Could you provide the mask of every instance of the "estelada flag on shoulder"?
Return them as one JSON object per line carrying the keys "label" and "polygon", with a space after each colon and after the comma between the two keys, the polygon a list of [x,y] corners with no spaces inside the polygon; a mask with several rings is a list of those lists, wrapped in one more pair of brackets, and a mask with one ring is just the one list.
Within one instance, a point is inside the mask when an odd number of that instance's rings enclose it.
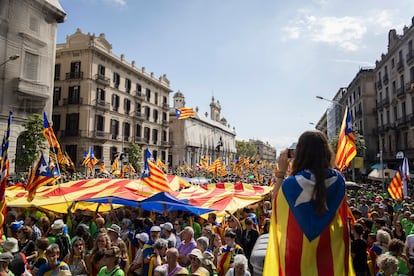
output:
{"label": "estelada flag on shoulder", "polygon": [[338,181],[341,176],[339,172],[332,170],[325,182],[327,186],[327,211],[321,215],[315,214],[312,198],[314,182],[314,176],[306,171],[294,176],[287,178],[278,192],[275,196],[269,234],[268,248],[267,248],[263,275],[277,275],[282,276],[299,275],[344,276],[355,275],[352,264],[352,259],[350,251],[350,234],[348,224],[348,206],[346,201],[344,181]]}

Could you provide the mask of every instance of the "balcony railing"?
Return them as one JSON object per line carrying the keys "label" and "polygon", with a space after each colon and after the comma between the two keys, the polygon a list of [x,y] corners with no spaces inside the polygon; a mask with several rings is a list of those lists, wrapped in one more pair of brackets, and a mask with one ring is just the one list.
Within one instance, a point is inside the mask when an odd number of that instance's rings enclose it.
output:
{"label": "balcony railing", "polygon": [[135,118],[141,120],[145,119],[144,118],[144,114],[143,114],[139,111],[133,111],[131,115]]}
{"label": "balcony railing", "polygon": [[110,78],[109,78],[104,75],[100,74],[96,74],[95,77],[96,81],[106,86],[109,86],[110,82]]}
{"label": "balcony railing", "polygon": [[167,127],[169,126],[169,121],[165,120],[162,121],[162,126]]}
{"label": "balcony railing", "polygon": [[135,97],[140,100],[144,100],[145,99],[145,95],[141,92],[143,91],[140,91],[136,90],[135,93]]}
{"label": "balcony railing", "polygon": [[70,137],[79,137],[80,135],[80,130],[76,130],[66,129],[65,132],[65,136]]}
{"label": "balcony railing", "polygon": [[66,80],[77,79],[83,79],[83,72],[68,72],[70,73],[66,73]]}
{"label": "balcony railing", "polygon": [[95,138],[107,140],[110,138],[110,133],[102,131],[103,130],[94,130],[96,131],[91,131],[90,135]]}
{"label": "balcony railing", "polygon": [[378,80],[376,84],[377,88],[380,89],[382,88],[382,81],[380,80]]}
{"label": "balcony railing", "polygon": [[387,85],[389,80],[388,74],[385,74],[383,77],[383,81],[384,85]]}
{"label": "balcony railing", "polygon": [[401,98],[405,96],[405,91],[404,87],[399,87],[401,88],[397,88],[397,92],[396,94],[398,98]]}
{"label": "balcony railing", "polygon": [[360,109],[356,111],[355,115],[359,117],[363,116],[362,115],[362,109]]}
{"label": "balcony railing", "polygon": [[74,105],[83,104],[83,98],[81,97],[79,98],[64,98],[63,101],[63,105]]}
{"label": "balcony railing", "polygon": [[389,98],[388,97],[381,100],[381,105],[385,107],[389,106],[390,102]]}
{"label": "balcony railing", "polygon": [[134,142],[139,144],[143,144],[144,143],[144,139],[141,137],[135,136],[134,138]]}
{"label": "balcony railing", "polygon": [[171,145],[169,141],[161,141],[161,145],[164,146],[171,146]]}
{"label": "balcony railing", "polygon": [[397,126],[399,127],[403,127],[408,125],[410,121],[408,116],[403,116],[397,119]]}
{"label": "balcony railing", "polygon": [[170,107],[168,103],[163,103],[162,108],[165,110],[169,110]]}
{"label": "balcony railing", "polygon": [[110,108],[110,104],[109,102],[105,102],[105,101],[101,99],[97,99],[95,103],[96,107],[98,107],[102,108],[106,110],[109,110]]}
{"label": "balcony railing", "polygon": [[377,110],[381,110],[382,108],[382,101],[377,101],[376,104],[376,108]]}

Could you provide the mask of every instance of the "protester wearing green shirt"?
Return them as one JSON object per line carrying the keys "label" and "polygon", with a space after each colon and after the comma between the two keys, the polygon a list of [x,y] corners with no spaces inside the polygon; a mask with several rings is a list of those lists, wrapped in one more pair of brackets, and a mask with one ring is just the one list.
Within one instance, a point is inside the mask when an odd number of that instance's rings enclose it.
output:
{"label": "protester wearing green shirt", "polygon": [[125,275],[124,271],[120,268],[119,264],[121,260],[121,254],[120,250],[117,246],[113,246],[108,249],[105,249],[103,261],[104,266],[101,268],[97,275],[98,276],[123,276]]}

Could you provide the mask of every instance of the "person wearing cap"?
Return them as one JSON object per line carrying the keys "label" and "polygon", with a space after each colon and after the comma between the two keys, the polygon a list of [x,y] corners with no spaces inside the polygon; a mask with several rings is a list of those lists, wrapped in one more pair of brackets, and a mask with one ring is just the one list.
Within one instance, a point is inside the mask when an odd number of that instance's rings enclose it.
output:
{"label": "person wearing cap", "polygon": [[173,227],[172,223],[168,222],[165,223],[160,225],[162,231],[161,236],[168,241],[168,248],[176,247],[176,237],[174,233],[173,232]]}
{"label": "person wearing cap", "polygon": [[160,239],[160,235],[161,229],[159,226],[153,225],[150,229],[150,239],[148,240],[143,248],[143,252],[142,256],[143,262],[142,260],[143,266],[143,275],[148,275],[149,271],[153,272],[150,269],[150,265],[151,257],[154,253],[154,251],[153,246],[158,239]]}
{"label": "person wearing cap", "polygon": [[55,243],[59,245],[60,253],[61,254],[59,258],[61,260],[63,260],[65,256],[69,254],[71,245],[70,242],[70,238],[69,234],[64,234],[64,229],[65,225],[62,219],[56,219],[50,227],[49,236],[48,234],[49,245],[54,244],[56,244]]}
{"label": "person wearing cap", "polygon": [[6,252],[1,254],[0,255],[0,276],[14,276],[13,272],[10,270],[9,269],[9,263],[13,260],[13,256],[10,252]]}
{"label": "person wearing cap", "polygon": [[209,247],[209,242],[210,242],[208,238],[204,236],[199,237],[196,241],[197,245],[197,247],[202,253],[206,251],[206,250],[210,250]]}
{"label": "person wearing cap", "polygon": [[182,240],[180,246],[177,248],[179,252],[179,264],[184,267],[187,267],[190,263],[189,255],[193,249],[197,248],[197,244],[194,238],[194,231],[192,227],[190,226],[186,226],[182,232],[181,234],[181,238]]}
{"label": "person wearing cap", "polygon": [[120,237],[121,227],[116,224],[112,224],[108,229],[107,227],[107,232],[110,238],[112,245],[116,245],[121,238]]}
{"label": "person wearing cap", "polygon": [[134,276],[139,276],[143,275],[143,258],[142,260],[143,249],[144,245],[149,241],[149,237],[147,233],[143,232],[144,233],[139,233],[135,236],[138,242],[138,247],[136,252],[135,257],[131,264],[129,268],[129,275],[131,274]]}
{"label": "person wearing cap", "polygon": [[202,255],[203,257],[201,261],[203,267],[207,269],[208,270],[210,274],[208,275],[213,276],[219,275],[218,274],[216,270],[216,267],[214,263],[214,257],[213,253],[208,251],[204,251]]}
{"label": "person wearing cap", "polygon": [[153,275],[154,269],[159,266],[166,263],[166,254],[168,247],[168,241],[162,238],[159,238],[153,245],[153,253],[150,257],[149,261],[148,276],[149,276]]}
{"label": "person wearing cap", "polygon": [[71,241],[71,244],[73,244],[76,239],[81,238],[84,240],[85,244],[85,248],[86,252],[90,252],[88,251],[92,250],[94,241],[93,242],[93,238],[91,235],[88,231],[89,227],[86,224],[82,223],[77,226],[75,234]]}
{"label": "person wearing cap", "polygon": [[190,274],[190,275],[209,276],[210,274],[208,270],[202,266],[202,261],[203,257],[202,253],[199,249],[195,248],[190,252],[189,257],[190,261],[190,265],[188,266],[188,270]]}
{"label": "person wearing cap", "polygon": [[12,254],[13,258],[9,264],[9,270],[11,270],[12,271],[14,275],[21,275],[23,274],[25,270],[25,266],[27,262],[26,260],[26,256],[22,253],[19,252],[18,244],[18,240],[17,239],[13,237],[9,237],[4,241],[3,246],[3,250],[4,252],[8,252]]}
{"label": "person wearing cap", "polygon": [[41,230],[37,226],[36,224],[38,220],[36,216],[33,214],[25,218],[24,223],[24,225],[31,227],[32,231],[32,235],[31,239],[34,241],[42,236]]}
{"label": "person wearing cap", "polygon": [[93,219],[94,219],[94,214],[92,211],[88,210],[85,210],[81,211],[81,219],[80,224],[84,224],[88,226],[88,231],[94,239],[95,238],[96,238],[98,234],[98,228],[96,224]]}

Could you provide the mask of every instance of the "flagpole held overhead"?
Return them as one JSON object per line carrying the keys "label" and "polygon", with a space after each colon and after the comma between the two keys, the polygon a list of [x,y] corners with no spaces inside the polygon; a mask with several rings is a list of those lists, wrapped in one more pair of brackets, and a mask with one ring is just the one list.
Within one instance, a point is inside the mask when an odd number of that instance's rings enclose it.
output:
{"label": "flagpole held overhead", "polygon": [[353,131],[353,127],[351,115],[348,107],[345,107],[344,117],[342,122],[338,140],[335,163],[338,170],[342,171],[346,168],[356,155],[357,151],[355,143],[355,136]]}

